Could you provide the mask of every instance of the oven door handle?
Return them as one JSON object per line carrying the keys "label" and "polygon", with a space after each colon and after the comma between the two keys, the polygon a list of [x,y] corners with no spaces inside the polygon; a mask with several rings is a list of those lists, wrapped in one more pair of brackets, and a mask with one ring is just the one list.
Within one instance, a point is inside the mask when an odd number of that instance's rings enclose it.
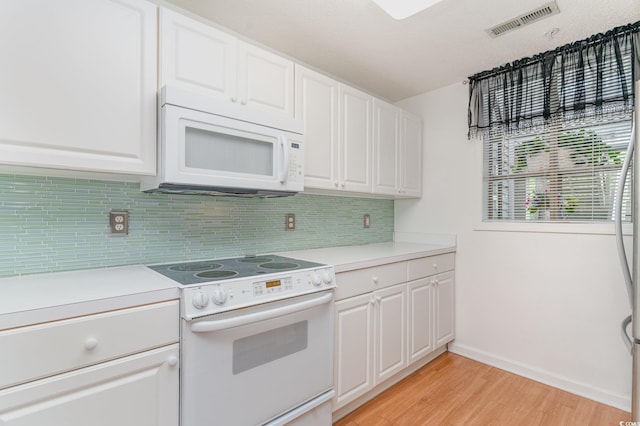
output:
{"label": "oven door handle", "polygon": [[320,297],[293,304],[254,313],[218,320],[203,321],[194,323],[190,327],[192,332],[201,333],[217,331],[249,324],[270,319],[305,310],[324,304],[331,302],[333,299],[333,291]]}

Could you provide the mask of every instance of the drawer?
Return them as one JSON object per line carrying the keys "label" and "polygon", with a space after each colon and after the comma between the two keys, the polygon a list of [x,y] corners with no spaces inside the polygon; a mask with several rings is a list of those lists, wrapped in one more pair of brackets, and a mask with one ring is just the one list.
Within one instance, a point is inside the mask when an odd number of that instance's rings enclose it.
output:
{"label": "drawer", "polygon": [[362,269],[340,273],[336,274],[336,280],[337,288],[335,293],[337,301],[343,299],[397,284],[404,283],[407,281],[407,262],[397,262],[388,264]]}
{"label": "drawer", "polygon": [[410,281],[424,277],[434,275],[443,272],[453,270],[455,265],[454,260],[454,254],[452,253],[421,258],[408,261],[408,268],[407,272],[409,281]]}
{"label": "drawer", "polygon": [[63,320],[7,330],[0,332],[0,370],[0,389],[12,385],[44,377],[169,344],[179,342],[179,304],[177,300]]}

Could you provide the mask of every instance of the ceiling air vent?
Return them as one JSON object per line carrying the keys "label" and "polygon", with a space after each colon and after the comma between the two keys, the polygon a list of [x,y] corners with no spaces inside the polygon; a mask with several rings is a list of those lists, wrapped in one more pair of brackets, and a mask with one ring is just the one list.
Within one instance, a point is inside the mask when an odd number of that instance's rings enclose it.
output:
{"label": "ceiling air vent", "polygon": [[545,4],[535,9],[510,20],[502,23],[486,30],[489,35],[494,38],[521,27],[532,23],[542,19],[560,13],[559,9],[555,1]]}

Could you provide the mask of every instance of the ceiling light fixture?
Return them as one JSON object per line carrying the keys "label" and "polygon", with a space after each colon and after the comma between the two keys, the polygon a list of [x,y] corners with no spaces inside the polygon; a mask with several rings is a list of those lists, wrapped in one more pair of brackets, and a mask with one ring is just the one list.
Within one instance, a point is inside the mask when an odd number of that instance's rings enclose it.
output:
{"label": "ceiling light fixture", "polygon": [[392,17],[397,20],[404,19],[430,7],[442,1],[443,0],[373,0],[377,5]]}

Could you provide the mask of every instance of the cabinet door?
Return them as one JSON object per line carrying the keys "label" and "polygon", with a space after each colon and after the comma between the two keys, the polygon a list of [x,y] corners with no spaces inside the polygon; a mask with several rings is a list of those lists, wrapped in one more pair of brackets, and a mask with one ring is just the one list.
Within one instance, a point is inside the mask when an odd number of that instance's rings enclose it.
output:
{"label": "cabinet door", "polygon": [[333,408],[335,410],[354,400],[373,388],[373,308],[374,300],[371,293],[335,302],[335,335],[334,384],[336,392]]}
{"label": "cabinet door", "polygon": [[400,371],[407,365],[406,348],[406,320],[407,316],[406,307],[406,284],[395,286],[373,292],[376,301],[375,330],[375,360],[376,364],[375,375],[375,384],[380,383]]}
{"label": "cabinet door", "polygon": [[304,121],[305,148],[305,187],[325,189],[338,189],[338,82],[303,66],[295,65],[296,98],[295,103],[295,118]]}
{"label": "cabinet door", "polygon": [[371,159],[372,145],[372,97],[365,93],[340,83],[339,88],[340,110],[340,142],[341,146],[340,155],[340,189],[349,191],[370,193],[372,189],[371,174],[372,163]]}
{"label": "cabinet door", "polygon": [[399,188],[398,179],[398,160],[400,111],[397,107],[374,98],[373,107],[374,114],[373,149],[374,166],[373,171],[373,192],[378,194],[395,195]]}
{"label": "cabinet door", "polygon": [[433,350],[432,330],[433,324],[433,286],[430,279],[424,278],[408,283],[408,362],[409,364],[421,358],[429,353]]}
{"label": "cabinet door", "polygon": [[157,6],[142,0],[22,0],[0,2],[0,26],[4,35],[0,39],[3,65],[0,69],[0,161],[4,164],[74,170],[144,174],[155,174],[157,73],[156,68],[157,42]]}
{"label": "cabinet door", "polygon": [[237,39],[232,36],[203,23],[167,9],[160,8],[160,87],[168,84],[205,93],[208,95],[230,101],[236,98],[236,63]]}
{"label": "cabinet door", "polygon": [[417,117],[411,115],[403,111],[401,115],[400,150],[400,195],[408,197],[421,197],[422,193],[422,121]]}
{"label": "cabinet door", "polygon": [[176,426],[178,422],[178,405],[179,391],[178,344],[146,352],[22,385],[11,387],[0,391],[0,424],[8,426],[32,426],[53,425],[76,426]]}
{"label": "cabinet door", "polygon": [[251,106],[263,110],[291,117],[294,117],[294,67],[293,62],[277,55],[243,42],[238,42],[238,100],[241,104]]}
{"label": "cabinet door", "polygon": [[435,284],[435,311],[436,315],[435,324],[435,348],[439,347],[451,341],[455,336],[455,324],[454,295],[454,275],[452,271],[435,276],[433,279]]}

